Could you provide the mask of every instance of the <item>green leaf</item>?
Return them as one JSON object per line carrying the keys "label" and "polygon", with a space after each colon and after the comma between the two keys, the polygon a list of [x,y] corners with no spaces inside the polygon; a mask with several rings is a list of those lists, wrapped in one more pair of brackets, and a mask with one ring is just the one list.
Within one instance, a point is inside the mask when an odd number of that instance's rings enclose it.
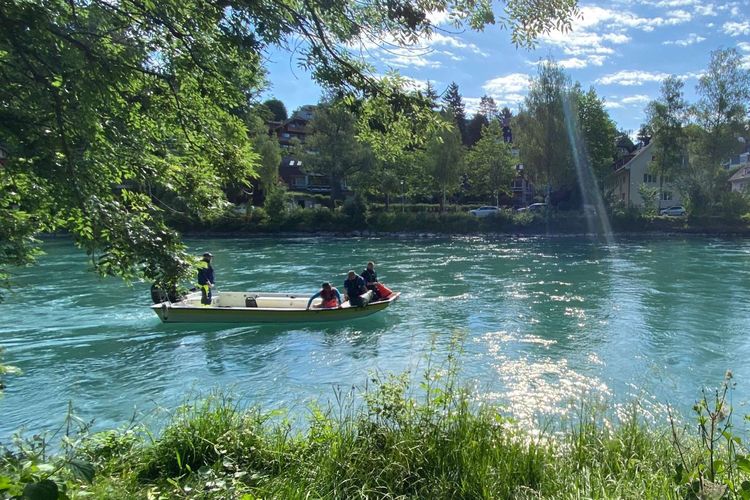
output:
{"label": "green leaf", "polygon": [[79,459],[73,459],[69,462],[68,467],[69,469],[77,479],[90,483],[92,482],[95,474],[95,470],[93,464],[87,461]]}
{"label": "green leaf", "polygon": [[0,476],[0,491],[5,490],[7,490],[12,487],[13,483],[10,477],[4,476]]}
{"label": "green leaf", "polygon": [[740,471],[750,474],[750,461],[747,457],[737,458],[737,466]]}
{"label": "green leaf", "polygon": [[57,500],[59,491],[56,482],[46,479],[36,483],[30,483],[25,486],[23,492],[23,500]]}

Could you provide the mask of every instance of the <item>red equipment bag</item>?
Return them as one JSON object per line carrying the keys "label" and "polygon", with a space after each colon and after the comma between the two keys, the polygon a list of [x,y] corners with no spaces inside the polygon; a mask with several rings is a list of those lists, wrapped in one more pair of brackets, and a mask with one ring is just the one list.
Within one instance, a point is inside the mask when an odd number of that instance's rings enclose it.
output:
{"label": "red equipment bag", "polygon": [[375,286],[380,297],[386,299],[394,292],[384,285],[380,283],[375,283],[374,287]]}

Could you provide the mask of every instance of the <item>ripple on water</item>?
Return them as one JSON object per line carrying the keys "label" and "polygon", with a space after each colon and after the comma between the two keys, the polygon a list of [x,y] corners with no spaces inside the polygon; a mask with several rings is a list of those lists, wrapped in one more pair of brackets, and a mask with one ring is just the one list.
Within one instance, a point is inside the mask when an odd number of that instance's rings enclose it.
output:
{"label": "ripple on water", "polygon": [[286,291],[313,293],[324,279],[341,285],[348,269],[360,270],[368,260],[376,260],[380,277],[403,296],[389,311],[348,324],[287,326],[163,325],[149,308],[148,285],[139,284],[129,287],[114,279],[100,279],[88,270],[87,258],[65,240],[50,241],[38,267],[19,269],[14,287],[2,307],[5,328],[0,333],[6,362],[20,366],[25,375],[12,378],[0,405],[0,438],[23,425],[35,430],[60,424],[70,400],[84,419],[96,418],[99,427],[123,424],[136,410],[149,419],[158,407],[175,407],[186,395],[219,387],[238,393],[249,403],[272,409],[284,406],[303,416],[310,401],[331,399],[334,387],[363,387],[372,372],[410,372],[418,378],[428,356],[440,359],[449,352],[455,332],[465,337],[464,373],[479,389],[478,397],[505,403],[518,418],[565,414],[571,401],[594,396],[610,400],[618,412],[634,397],[656,413],[663,402],[689,409],[700,387],[719,384],[726,369],[733,369],[738,383],[733,402],[740,408],[748,399],[750,342],[747,310],[750,244],[742,240],[692,239],[650,241],[632,239],[609,247],[578,239],[468,237],[436,240],[317,238],[202,239],[188,242],[197,251],[212,250],[220,289]]}

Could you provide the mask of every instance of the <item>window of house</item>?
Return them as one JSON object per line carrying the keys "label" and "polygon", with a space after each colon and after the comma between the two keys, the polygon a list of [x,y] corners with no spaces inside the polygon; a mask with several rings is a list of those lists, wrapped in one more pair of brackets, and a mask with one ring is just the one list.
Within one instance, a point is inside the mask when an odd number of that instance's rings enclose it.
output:
{"label": "window of house", "polygon": [[673,195],[672,192],[668,191],[664,191],[662,194],[662,200],[665,201],[669,201],[673,199]]}
{"label": "window of house", "polygon": [[289,162],[289,166],[294,166],[295,164],[295,160],[290,160]]}
{"label": "window of house", "polygon": [[305,178],[303,177],[294,177],[292,180],[292,184],[295,186],[303,186],[307,183],[305,183]]}
{"label": "window of house", "polygon": [[643,182],[646,183],[654,183],[656,182],[656,178],[654,175],[648,174],[647,173],[643,175]]}

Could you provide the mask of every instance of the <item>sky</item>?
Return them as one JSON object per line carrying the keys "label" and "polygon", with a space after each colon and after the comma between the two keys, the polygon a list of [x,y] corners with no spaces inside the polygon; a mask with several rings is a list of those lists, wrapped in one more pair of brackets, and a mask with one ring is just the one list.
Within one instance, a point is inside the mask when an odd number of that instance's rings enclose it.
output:
{"label": "sky", "polygon": [[[429,80],[440,94],[453,80],[458,84],[470,116],[476,109],[482,95],[491,95],[500,107],[507,106],[515,112],[528,91],[530,78],[536,74],[539,61],[552,58],[586,89],[593,87],[599,96],[605,99],[605,105],[619,129],[636,132],[645,119],[646,104],[658,96],[661,81],[671,73],[685,80],[685,97],[691,104],[697,100],[695,88],[701,74],[708,66],[711,52],[720,48],[736,48],[743,57],[745,67],[750,69],[750,0],[713,3],[709,0],[613,0],[605,2],[580,2],[581,17],[574,21],[571,32],[542,35],[533,49],[515,48],[510,40],[510,34],[496,26],[488,26],[483,32],[461,31],[448,25],[446,16],[436,15],[433,21],[440,29],[429,39],[412,48],[367,46],[361,53],[380,75],[394,69],[420,87]],[[263,98],[275,97],[283,101],[290,113],[299,106],[318,102],[322,92],[304,69],[298,67],[298,55],[278,49],[267,53],[270,85]]]}

